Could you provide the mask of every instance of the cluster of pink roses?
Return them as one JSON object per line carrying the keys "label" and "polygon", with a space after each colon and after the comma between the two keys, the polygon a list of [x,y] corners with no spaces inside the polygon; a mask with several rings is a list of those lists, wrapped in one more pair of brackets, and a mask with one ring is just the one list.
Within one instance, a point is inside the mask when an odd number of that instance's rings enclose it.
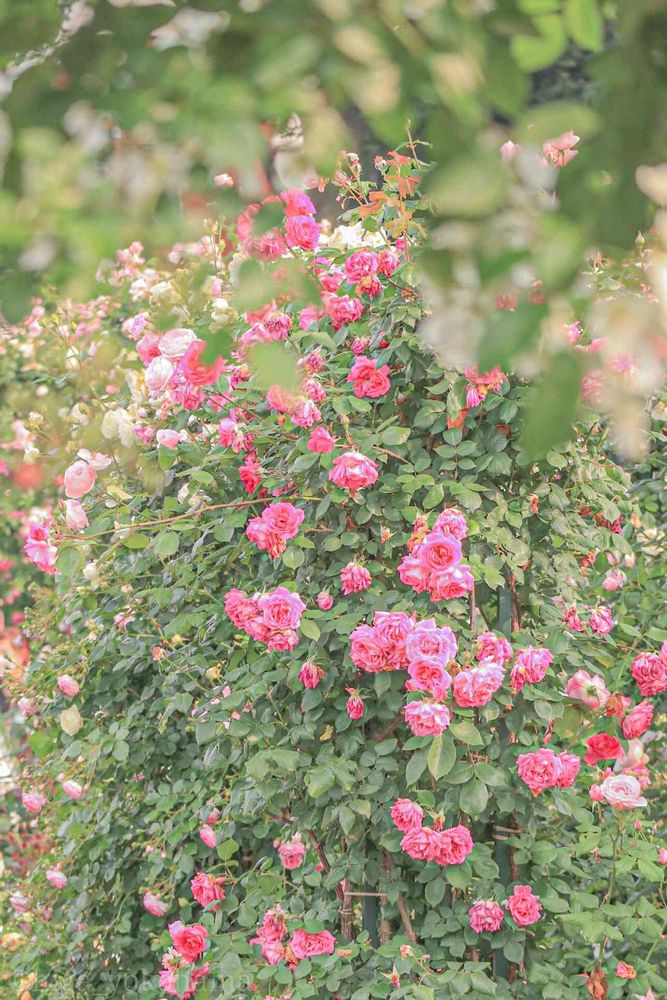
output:
{"label": "cluster of pink roses", "polygon": [[391,808],[391,818],[396,828],[404,834],[400,846],[413,860],[433,861],[442,866],[462,864],[473,850],[474,845],[469,830],[461,825],[443,829],[437,819],[433,826],[423,826],[424,812],[420,806],[408,799],[398,798]]}
{"label": "cluster of pink roses", "polygon": [[285,960],[290,968],[295,968],[301,960],[319,955],[333,954],[335,943],[335,937],[328,931],[309,932],[302,928],[295,929],[289,941],[284,941],[288,933],[286,916],[282,908],[279,904],[265,912],[256,936],[250,940],[250,944],[260,944],[262,957],[271,965],[277,965],[281,960]]}
{"label": "cluster of pink roses", "polygon": [[[526,885],[517,885],[510,896],[504,904],[515,922],[518,926],[529,926],[535,923],[540,919],[542,907],[538,896],[533,893],[531,887]],[[505,912],[500,904],[491,900],[479,900],[468,911],[470,927],[477,933],[489,932],[493,933],[499,930],[504,919]]]}
{"label": "cluster of pink roses", "polygon": [[[588,625],[590,629],[594,634],[602,637],[608,634],[614,626],[614,622],[610,608],[604,605],[600,605],[599,607],[591,609],[589,613]],[[567,628],[576,632],[581,632],[585,631],[585,624],[574,606],[570,606],[565,612],[563,616],[563,621]]]}
{"label": "cluster of pink roses", "polygon": [[225,595],[225,612],[236,627],[241,629],[258,641],[265,643],[270,650],[286,651],[294,648],[298,642],[298,630],[305,605],[299,596],[283,587],[278,587],[267,593],[248,596],[242,591],[234,588]]}
{"label": "cluster of pink roses", "polygon": [[287,540],[295,537],[304,519],[304,511],[285,501],[280,501],[264,508],[261,514],[251,519],[246,528],[246,535],[261,550],[267,551],[271,557],[275,559],[285,551]]}
{"label": "cluster of pink roses", "polygon": [[[170,995],[185,998],[193,997],[200,980],[208,974],[210,968],[208,963],[204,963],[201,967],[197,968],[194,964],[205,951],[208,943],[208,932],[202,924],[184,925],[180,920],[169,925],[168,929],[174,946],[164,954],[162,960],[163,967],[159,973],[160,987]],[[185,969],[189,971],[189,979],[185,992],[181,992],[177,985],[180,972]]]}
{"label": "cluster of pink roses", "polygon": [[536,751],[520,755],[517,759],[517,768],[519,776],[535,796],[549,788],[566,788],[572,786],[580,770],[581,762],[577,755],[564,752],[557,754],[546,748],[541,748]]}
{"label": "cluster of pink roses", "polygon": [[418,593],[427,591],[433,601],[462,597],[473,589],[474,583],[470,567],[462,563],[461,541],[467,535],[467,526],[464,516],[454,509],[446,509],[438,517],[432,529],[420,539],[414,538],[408,555],[403,558],[398,568],[400,580]]}

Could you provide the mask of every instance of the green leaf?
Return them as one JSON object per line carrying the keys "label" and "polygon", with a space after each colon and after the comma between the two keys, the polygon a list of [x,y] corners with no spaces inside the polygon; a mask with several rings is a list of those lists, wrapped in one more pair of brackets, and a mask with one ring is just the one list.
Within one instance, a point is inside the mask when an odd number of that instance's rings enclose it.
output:
{"label": "green leaf", "polygon": [[150,540],[146,535],[137,533],[129,535],[127,538],[123,538],[123,545],[128,548],[134,550],[142,550],[148,547]]}
{"label": "green leaf", "polygon": [[438,876],[426,885],[424,896],[428,904],[433,907],[437,906],[441,901],[444,895],[446,887],[445,880],[440,876]]}
{"label": "green leaf", "polygon": [[162,531],[153,539],[152,546],[153,550],[158,557],[162,558],[170,556],[174,554],[178,551],[180,539],[178,533],[174,531]]}
{"label": "green leaf", "polygon": [[488,802],[488,791],[485,784],[476,778],[466,784],[460,789],[459,798],[459,805],[462,810],[473,817],[479,816],[484,810]]}
{"label": "green leaf", "polygon": [[121,763],[127,761],[129,754],[129,746],[127,742],[123,740],[120,740],[115,742],[113,749],[113,757]]}
{"label": "green leaf", "polygon": [[427,750],[421,750],[413,754],[406,767],[406,784],[410,786],[414,785],[423,773],[427,765]]}
{"label": "green leaf", "polygon": [[572,39],[583,48],[592,51],[599,51],[603,48],[604,34],[604,21],[596,0],[566,0],[564,11],[565,25],[568,32]]}
{"label": "green leaf", "polygon": [[557,15],[548,14],[543,16],[532,18],[538,33],[534,35],[514,35],[511,39],[511,51],[520,68],[527,73],[533,73],[554,63],[564,51],[567,43],[567,35],[561,17]]}
{"label": "green leaf", "polygon": [[509,367],[509,362],[523,351],[536,340],[540,331],[540,325],[548,310],[546,305],[523,302],[514,311],[498,310],[490,315],[479,349],[478,358],[480,371],[487,371],[498,365],[504,368]]}
{"label": "green leaf", "polygon": [[314,799],[318,799],[335,785],[335,776],[334,772],[330,767],[324,766],[319,766],[311,770],[306,773],[306,785],[310,796]]}
{"label": "green leaf", "polygon": [[248,351],[248,359],[255,373],[255,383],[266,392],[273,384],[292,393],[298,391],[301,379],[298,373],[295,354],[287,348],[283,342],[256,343]]}
{"label": "green leaf", "polygon": [[307,637],[316,642],[320,637],[320,629],[314,621],[306,618],[302,618],[300,624],[300,631]]}
{"label": "green leaf", "polygon": [[484,746],[484,741],[478,730],[470,720],[463,720],[451,725],[449,731],[456,739],[470,746]]}
{"label": "green leaf", "polygon": [[572,435],[576,415],[582,372],[579,359],[573,352],[557,354],[537,386],[532,390],[525,408],[525,426],[520,440],[530,459],[541,458],[551,449],[566,442]]}
{"label": "green leaf", "polygon": [[223,841],[218,845],[217,850],[218,857],[222,860],[225,861],[229,860],[236,852],[240,846],[232,837]]}
{"label": "green leaf", "polygon": [[434,211],[438,216],[447,216],[475,218],[489,214],[501,205],[504,201],[509,178],[509,174],[499,156],[494,152],[490,154],[483,153],[459,157],[434,173],[430,182],[429,189]]}
{"label": "green leaf", "polygon": [[456,750],[453,739],[446,734],[441,734],[434,737],[431,746],[428,751],[427,761],[429,770],[433,777],[437,780],[447,774],[451,769],[456,760]]}
{"label": "green leaf", "polygon": [[383,444],[390,445],[399,445],[405,443],[409,438],[411,433],[410,428],[395,425],[387,428],[380,433],[380,439]]}

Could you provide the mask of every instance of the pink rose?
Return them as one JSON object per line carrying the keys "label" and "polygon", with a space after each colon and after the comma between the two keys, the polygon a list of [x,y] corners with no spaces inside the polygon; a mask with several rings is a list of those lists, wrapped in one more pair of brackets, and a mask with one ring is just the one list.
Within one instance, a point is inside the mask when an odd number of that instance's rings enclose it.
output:
{"label": "pink rose", "polygon": [[610,693],[607,689],[604,679],[599,675],[592,675],[584,670],[578,670],[568,680],[566,687],[566,693],[569,698],[580,701],[589,708],[598,709],[605,706],[610,697]]}
{"label": "pink rose", "polygon": [[429,582],[431,574],[429,569],[415,556],[408,555],[404,557],[399,565],[398,570],[399,577],[402,583],[413,588],[418,594],[428,589]]}
{"label": "pink rose", "polygon": [[309,933],[302,929],[298,929],[294,933],[290,941],[290,948],[294,955],[298,959],[303,959],[318,955],[327,954],[333,954],[335,943],[335,939],[331,933],[325,930],[317,933]]}
{"label": "pink rose", "polygon": [[435,601],[456,599],[464,596],[474,588],[474,580],[469,566],[462,563],[440,572],[432,572],[429,579],[429,592],[431,599]]}
{"label": "pink rose", "polygon": [[512,647],[506,638],[505,638],[489,631],[479,634],[476,638],[477,649],[476,658],[481,661],[488,660],[501,664],[511,659],[513,655]]}
{"label": "pink rose", "polygon": [[397,798],[391,808],[391,816],[394,826],[400,831],[405,833],[410,830],[415,829],[420,829],[424,815],[422,808],[417,804],[406,798]]}
{"label": "pink rose", "polygon": [[633,966],[624,962],[618,962],[615,970],[615,974],[618,978],[626,980],[631,980],[636,979],[637,973]]}
{"label": "pink rose", "polygon": [[517,769],[519,777],[528,786],[534,797],[547,789],[556,785],[560,775],[562,767],[553,751],[543,748],[533,752],[520,755],[517,759]]}
{"label": "pink rose", "polygon": [[380,251],[378,257],[378,272],[384,276],[389,277],[397,270],[400,265],[400,259],[397,253],[390,248],[385,248]]}
{"label": "pink rose", "polygon": [[667,659],[661,655],[650,653],[641,653],[633,660],[631,672],[642,696],[654,696],[667,691]]}
{"label": "pink rose", "polygon": [[476,933],[491,932],[497,932],[500,928],[504,918],[504,912],[501,906],[495,901],[478,901],[469,909],[468,913],[470,926]]}
{"label": "pink rose", "polygon": [[543,147],[544,160],[547,163],[558,168],[561,168],[568,164],[579,152],[573,147],[578,143],[580,137],[576,135],[571,130],[564,133],[557,138],[544,142]]}
{"label": "pink rose", "polygon": [[317,687],[321,679],[324,675],[322,668],[318,668],[314,663],[308,661],[302,665],[299,674],[299,679],[307,689],[313,689]]}
{"label": "pink rose", "polygon": [[86,461],[78,460],[67,468],[64,474],[64,485],[66,496],[72,499],[79,499],[91,490],[96,480],[96,472]]}
{"label": "pink rose", "polygon": [[581,763],[580,759],[577,755],[564,752],[557,755],[560,766],[560,772],[556,781],[556,787],[563,788],[571,787],[580,771]]}
{"label": "pink rose", "polygon": [[502,685],[504,681],[504,672],[501,665],[488,661],[484,661],[477,666],[467,670],[459,671],[454,678],[452,688],[454,699],[461,708],[481,707],[489,702],[495,693]]}
{"label": "pink rose", "polygon": [[65,519],[67,527],[72,531],[78,532],[83,530],[90,524],[85,510],[79,500],[75,499],[70,499],[65,502]]}
{"label": "pink rose", "polygon": [[199,832],[200,838],[205,845],[213,849],[217,846],[217,840],[215,832],[210,825],[204,823]]}
{"label": "pink rose", "polygon": [[298,594],[292,592],[283,587],[278,587],[269,593],[261,596],[258,601],[258,605],[263,614],[263,622],[268,628],[278,630],[298,628],[302,613],[305,609],[305,605]]}
{"label": "pink rose", "polygon": [[418,559],[432,571],[437,573],[452,567],[460,562],[462,555],[460,541],[452,535],[444,534],[440,532],[431,532],[425,539],[423,543],[416,548],[414,552]]}
{"label": "pink rose", "polygon": [[261,514],[262,519],[266,522],[270,530],[281,538],[286,540],[294,538],[297,534],[305,516],[304,511],[287,502],[280,501],[264,509]]}
{"label": "pink rose", "polygon": [[521,926],[528,926],[537,922],[540,918],[542,907],[538,897],[532,893],[531,887],[527,885],[516,885],[512,894],[507,901],[507,906],[515,923]]}
{"label": "pink rose", "polygon": [[583,758],[586,763],[590,765],[595,766],[598,762],[617,759],[622,756],[623,752],[622,746],[618,738],[604,733],[589,736],[586,741],[587,751]]}
{"label": "pink rose", "polygon": [[601,636],[607,635],[612,630],[614,623],[610,609],[604,605],[591,611],[589,619],[589,626],[594,633]]}
{"label": "pink rose", "polygon": [[28,811],[34,814],[39,814],[47,801],[45,797],[38,792],[34,791],[22,792],[22,804]]}
{"label": "pink rose", "polygon": [[53,867],[46,870],[45,875],[48,882],[57,889],[62,889],[67,885],[68,881],[67,876],[58,868]]}
{"label": "pink rose", "polygon": [[170,449],[175,449],[181,441],[181,433],[177,431],[169,429],[161,429],[157,431],[156,438],[158,445]]}
{"label": "pink rose", "polygon": [[159,344],[159,350],[161,355],[171,360],[177,361],[185,355],[190,345],[197,339],[195,333],[191,329],[183,328],[173,328],[164,333],[160,339]]}
{"label": "pink rose", "polygon": [[372,582],[370,574],[366,568],[354,562],[350,562],[341,570],[340,577],[343,594],[347,596],[352,593],[359,592],[369,588]]}
{"label": "pink rose", "polygon": [[400,847],[406,853],[414,860],[420,860],[429,861],[434,859],[435,842],[437,838],[437,834],[435,830],[430,827],[415,827],[409,828],[401,840]]}
{"label": "pink rose", "polygon": [[544,677],[553,660],[553,656],[549,650],[540,647],[536,648],[531,645],[524,649],[519,650],[517,656],[517,663],[511,672],[510,679],[512,690],[516,692],[522,689],[526,683],[533,684],[540,682]]}
{"label": "pink rose", "polygon": [[347,381],[355,384],[354,392],[356,397],[378,398],[386,394],[392,387],[388,375],[390,366],[384,365],[379,368],[374,360],[364,356],[358,356],[355,361],[347,377]]}
{"label": "pink rose", "polygon": [[436,831],[432,846],[432,853],[430,859],[441,865],[451,865],[462,864],[475,847],[468,829],[461,824],[452,828]]}
{"label": "pink rose", "polygon": [[645,700],[636,705],[628,714],[623,721],[622,726],[624,736],[628,739],[636,738],[642,735],[650,726],[652,721],[654,710],[652,705],[649,701]]}
{"label": "pink rose", "polygon": [[350,656],[355,666],[366,672],[376,673],[388,668],[387,657],[378,639],[375,629],[367,625],[360,625],[350,633]]}
{"label": "pink rose", "polygon": [[215,383],[226,366],[225,360],[221,357],[217,357],[212,364],[206,365],[201,360],[201,356],[206,347],[205,341],[195,339],[189,345],[179,364],[179,370],[189,385],[200,386],[211,385]]}
{"label": "pink rose", "polygon": [[344,267],[347,281],[352,284],[355,284],[363,279],[376,273],[379,263],[378,256],[374,251],[362,249],[354,252],[346,259]]}
{"label": "pink rose", "polygon": [[194,963],[203,953],[207,946],[208,934],[206,928],[199,924],[186,926],[179,920],[167,926],[174,945],[178,952],[188,963]]}
{"label": "pink rose", "polygon": [[224,877],[216,877],[200,872],[195,875],[190,884],[193,897],[203,907],[209,907],[211,911],[218,910],[220,902],[225,898]]}
{"label": "pink rose", "polygon": [[160,917],[164,916],[168,909],[167,904],[150,891],[148,891],[144,894],[142,902],[145,910],[153,916]]}
{"label": "pink rose", "polygon": [[630,809],[647,806],[647,800],[641,796],[641,787],[639,781],[631,775],[620,774],[607,777],[599,786],[602,797],[612,808],[621,809]]}
{"label": "pink rose", "polygon": [[412,701],[407,704],[404,710],[404,718],[415,736],[435,736],[445,731],[450,725],[451,717],[448,709],[445,704],[419,701]]}
{"label": "pink rose", "polygon": [[57,676],[57,685],[62,693],[69,697],[74,697],[79,693],[80,687],[78,683],[68,674]]}
{"label": "pink rose", "polygon": [[332,451],[335,445],[336,439],[332,434],[323,427],[319,426],[312,430],[307,444],[307,448],[314,453],[323,454]]}
{"label": "pink rose", "polygon": [[350,451],[342,454],[335,459],[328,478],[338,486],[353,492],[375,483],[378,477],[378,467],[374,461],[355,451]]}
{"label": "pink rose", "polygon": [[319,226],[310,216],[304,215],[291,215],[286,219],[285,228],[285,237],[287,244],[291,247],[297,247],[307,250],[313,250],[317,248],[320,236],[320,230]]}
{"label": "pink rose", "polygon": [[408,673],[413,685],[412,689],[427,691],[437,698],[445,697],[448,689],[452,682],[451,677],[443,665],[441,659],[434,657],[421,656],[412,659],[408,667]]}
{"label": "pink rose", "polygon": [[373,623],[378,641],[386,652],[388,661],[395,668],[404,668],[408,662],[406,650],[406,642],[413,629],[413,623],[410,617],[404,612],[387,612],[377,611],[374,616]]}
{"label": "pink rose", "polygon": [[285,191],[281,192],[280,197],[285,206],[285,215],[289,217],[294,216],[306,216],[315,214],[315,208],[312,201],[306,193],[298,189],[292,188]]}
{"label": "pink rose", "polygon": [[455,508],[446,508],[436,519],[433,530],[445,534],[449,534],[459,540],[463,540],[467,534],[467,523],[463,514]]}
{"label": "pink rose", "polygon": [[423,656],[439,658],[445,664],[455,659],[458,650],[456,638],[449,626],[437,627],[434,619],[424,619],[417,624],[406,639],[406,655],[411,659]]}
{"label": "pink rose", "polygon": [[348,699],[345,706],[347,714],[351,719],[356,720],[362,718],[364,714],[365,706],[363,699],[360,696],[352,694]]}
{"label": "pink rose", "polygon": [[330,593],[326,591],[321,591],[317,597],[317,604],[319,609],[325,611],[330,610],[333,605],[334,600]]}
{"label": "pink rose", "polygon": [[30,911],[30,901],[23,893],[16,891],[11,893],[9,899],[10,904],[16,913],[21,915]]}
{"label": "pink rose", "polygon": [[83,793],[83,788],[76,780],[64,780],[61,786],[64,793],[69,797],[76,800],[82,799]]}
{"label": "pink rose", "polygon": [[325,300],[325,310],[331,321],[334,331],[338,330],[343,326],[355,322],[361,318],[364,309],[362,300],[345,295],[340,296],[330,295]]}
{"label": "pink rose", "polygon": [[299,834],[295,834],[290,840],[279,844],[278,848],[278,852],[281,862],[286,869],[291,870],[300,867],[306,854],[306,847],[302,841]]}

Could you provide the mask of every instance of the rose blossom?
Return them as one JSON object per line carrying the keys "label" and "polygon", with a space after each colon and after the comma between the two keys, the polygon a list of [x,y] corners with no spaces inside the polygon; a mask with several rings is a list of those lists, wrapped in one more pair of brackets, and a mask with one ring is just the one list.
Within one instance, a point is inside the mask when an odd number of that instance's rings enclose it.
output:
{"label": "rose blossom", "polygon": [[519,778],[529,787],[534,797],[547,789],[555,786],[559,778],[562,766],[553,751],[542,748],[534,752],[519,755],[517,759],[517,769]]}
{"label": "rose blossom", "polygon": [[323,669],[316,666],[313,662],[307,661],[302,666],[299,673],[299,679],[307,689],[313,689],[317,687],[321,679],[324,675]]}
{"label": "rose blossom", "polygon": [[57,676],[57,685],[61,692],[62,692],[69,697],[74,697],[79,693],[80,687],[78,683],[69,675],[66,674]]}
{"label": "rose blossom", "polygon": [[556,781],[556,787],[563,788],[571,787],[580,771],[581,763],[580,758],[576,755],[565,752],[561,752],[557,757],[560,767],[560,771]]}
{"label": "rose blossom", "polygon": [[387,662],[387,655],[379,643],[375,629],[367,625],[360,625],[350,633],[350,656],[355,666],[366,672],[375,673],[391,668]]}
{"label": "rose blossom", "polygon": [[336,458],[327,478],[338,486],[352,492],[375,483],[378,477],[378,467],[374,461],[355,451],[350,451],[344,453]]}
{"label": "rose blossom", "polygon": [[412,701],[407,704],[404,710],[404,718],[415,736],[435,736],[445,731],[449,726],[451,718],[448,708],[444,704],[418,701]]}
{"label": "rose blossom", "polygon": [[81,799],[83,795],[83,788],[76,780],[66,780],[62,782],[62,791],[69,797],[76,800]]}
{"label": "rose blossom", "polygon": [[352,593],[359,592],[369,588],[372,581],[371,575],[366,568],[355,562],[350,562],[341,570],[340,577],[343,594],[347,596]]}
{"label": "rose blossom", "polygon": [[211,826],[207,824],[204,824],[199,831],[200,838],[205,845],[213,849],[217,846],[217,841],[215,833]]}
{"label": "rose blossom", "polygon": [[641,787],[639,781],[631,775],[620,774],[607,777],[599,786],[601,796],[612,808],[623,809],[631,809],[646,806],[648,801],[641,796]]}
{"label": "rose blossom", "polygon": [[[190,884],[193,897],[203,907],[209,906],[210,911],[218,910],[220,902],[225,899],[224,878],[211,876],[200,872],[195,875]],[[213,902],[216,905],[210,906]]]}
{"label": "rose blossom", "polygon": [[307,445],[308,450],[315,453],[322,454],[330,452],[335,447],[336,437],[323,427],[319,426],[314,428],[311,432]]}
{"label": "rose blossom", "polygon": [[434,657],[421,656],[413,659],[408,665],[408,673],[412,683],[412,689],[427,691],[437,698],[445,697],[448,689],[452,682],[451,677],[443,665],[441,659]]}
{"label": "rose blossom", "polygon": [[65,470],[63,479],[66,496],[71,499],[79,499],[91,490],[96,480],[96,472],[88,462],[81,460],[77,460]]}
{"label": "rose blossom", "polygon": [[278,844],[278,852],[281,862],[286,869],[291,870],[300,867],[306,854],[306,847],[302,841],[301,836],[297,833],[289,840]]}
{"label": "rose blossom", "polygon": [[460,707],[481,707],[487,704],[492,698],[495,692],[502,686],[504,679],[504,672],[501,665],[489,661],[467,670],[459,671],[454,678],[452,688],[454,699]]}
{"label": "rose blossom", "polygon": [[352,720],[357,720],[363,717],[365,705],[361,697],[353,694],[348,699],[345,706],[348,715]]}
{"label": "rose blossom", "polygon": [[164,916],[168,908],[167,904],[150,891],[146,891],[142,901],[145,910],[153,916],[160,917]]}
{"label": "rose blossom", "polygon": [[62,889],[67,885],[68,881],[67,876],[58,868],[53,867],[46,870],[45,875],[48,882],[57,889]]}
{"label": "rose blossom", "polygon": [[566,687],[566,695],[570,698],[580,701],[589,708],[598,709],[605,706],[610,696],[603,678],[599,675],[592,675],[584,670],[578,670],[568,679]]}
{"label": "rose blossom", "polygon": [[317,597],[317,604],[320,609],[324,611],[330,610],[333,605],[334,600],[330,593],[326,591],[321,591]]}
{"label": "rose blossom", "polygon": [[181,433],[172,429],[161,429],[157,431],[156,438],[158,445],[170,449],[175,449],[181,441]]}
{"label": "rose blossom", "polygon": [[186,926],[179,920],[167,926],[175,948],[178,952],[188,962],[193,963],[201,956],[207,946],[208,934],[207,929],[200,924]]}
{"label": "rose blossom", "polygon": [[378,398],[386,394],[391,388],[388,365],[384,365],[378,368],[376,361],[365,356],[357,356],[346,380],[354,384],[354,393],[356,397]]}
{"label": "rose blossom", "polygon": [[587,738],[586,743],[588,749],[583,759],[588,764],[594,766],[600,761],[617,759],[622,755],[623,751],[622,746],[618,738],[604,733],[600,733]]}
{"label": "rose blossom", "polygon": [[79,500],[75,499],[70,499],[65,502],[65,519],[67,527],[72,531],[82,531],[90,524],[85,510]]}
{"label": "rose blossom", "polygon": [[517,654],[517,665],[511,670],[510,679],[512,690],[516,692],[522,689],[526,683],[531,684],[539,683],[544,677],[553,660],[551,652],[547,649],[530,645],[525,649],[520,649]]}
{"label": "rose blossom", "polygon": [[280,193],[280,197],[285,206],[285,215],[289,217],[292,216],[306,216],[315,214],[315,208],[311,199],[305,192],[295,188],[292,188]]}
{"label": "rose blossom", "polygon": [[528,926],[537,922],[540,918],[542,907],[538,897],[532,893],[531,887],[527,885],[518,885],[514,887],[513,894],[507,899],[507,906],[515,922],[520,926]]}
{"label": "rose blossom", "polygon": [[30,901],[23,893],[16,891],[11,893],[9,899],[10,904],[16,913],[21,915],[30,911]]}
{"label": "rose blossom", "polygon": [[47,801],[45,797],[41,793],[34,791],[22,792],[22,804],[28,811],[34,814],[39,814]]}
{"label": "rose blossom", "polygon": [[317,933],[309,933],[302,929],[298,929],[294,933],[289,943],[292,952],[297,959],[303,959],[324,954],[333,954],[335,943],[335,939],[331,933],[325,930]]}
{"label": "rose blossom", "polygon": [[320,229],[318,224],[308,215],[291,215],[286,219],[285,228],[285,239],[289,247],[296,247],[307,250],[314,250],[318,246],[320,235]]}
{"label": "rose blossom", "polygon": [[171,360],[178,360],[185,355],[189,347],[197,338],[193,330],[186,328],[173,328],[164,333],[159,341],[159,351],[161,355]]}
{"label": "rose blossom", "polygon": [[189,345],[179,364],[179,370],[189,385],[199,386],[212,385],[217,381],[225,366],[225,360],[221,357],[216,357],[212,364],[204,364],[201,360],[201,356],[206,347],[206,343],[195,338]]}
{"label": "rose blossom", "polygon": [[601,636],[607,635],[613,629],[614,623],[609,607],[601,606],[591,611],[589,619],[589,626],[594,633]]}
{"label": "rose blossom", "polygon": [[475,847],[468,829],[461,824],[452,828],[436,831],[432,844],[432,852],[429,860],[433,860],[438,864],[445,866],[450,865],[462,864]]}
{"label": "rose blossom", "polygon": [[615,971],[615,975],[619,978],[627,980],[632,980],[636,978],[637,974],[633,966],[624,962],[618,962]]}
{"label": "rose blossom", "polygon": [[405,833],[410,830],[421,827],[424,815],[422,808],[417,804],[406,798],[397,798],[390,810],[393,824],[400,831]]}
{"label": "rose blossom", "polygon": [[652,653],[641,653],[633,660],[631,672],[642,696],[654,696],[667,691],[667,660],[662,656]]}
{"label": "rose blossom", "polygon": [[477,933],[490,932],[495,932],[499,930],[504,918],[504,912],[501,906],[497,902],[483,900],[475,903],[468,911],[470,927]]}
{"label": "rose blossom", "polygon": [[374,251],[362,249],[354,252],[346,260],[344,265],[346,280],[352,284],[356,284],[364,278],[375,274],[378,269],[379,260],[377,255]]}
{"label": "rose blossom", "polygon": [[174,374],[174,368],[171,362],[166,358],[160,356],[154,358],[147,367],[144,376],[145,383],[150,393],[155,395],[161,392],[166,388]]}
{"label": "rose blossom", "polygon": [[400,846],[402,850],[406,853],[414,860],[421,860],[428,861],[433,860],[435,844],[437,833],[432,827],[412,827],[406,832],[401,841]]}
{"label": "rose blossom", "polygon": [[654,710],[652,705],[649,701],[645,700],[635,705],[622,722],[623,736],[629,739],[636,738],[642,735],[649,727],[652,721]]}
{"label": "rose blossom", "polygon": [[497,663],[503,663],[511,659],[513,655],[512,647],[506,638],[499,636],[492,632],[488,631],[479,634],[476,638],[477,649],[476,658],[481,661],[490,660]]}
{"label": "rose blossom", "polygon": [[437,627],[434,619],[426,619],[418,622],[406,640],[406,654],[411,660],[420,656],[426,656],[440,658],[446,665],[456,657],[458,649],[456,639],[451,629],[447,626]]}

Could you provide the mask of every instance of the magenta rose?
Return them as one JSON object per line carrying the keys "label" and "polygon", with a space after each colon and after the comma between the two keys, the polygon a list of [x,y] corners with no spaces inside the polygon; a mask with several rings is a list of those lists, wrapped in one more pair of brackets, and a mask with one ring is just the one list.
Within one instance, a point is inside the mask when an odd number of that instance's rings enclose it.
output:
{"label": "magenta rose", "polygon": [[208,939],[208,933],[205,927],[199,924],[185,926],[180,920],[169,925],[168,929],[175,948],[178,952],[188,962],[193,963],[200,957],[206,948]]}
{"label": "magenta rose", "polygon": [[520,926],[528,926],[537,922],[540,918],[542,907],[538,897],[532,893],[531,887],[526,885],[516,885],[512,894],[507,901],[507,906],[515,922]]}
{"label": "magenta rose", "polygon": [[308,215],[291,215],[286,219],[285,228],[285,240],[290,247],[296,247],[307,250],[314,250],[318,246],[320,235],[320,229],[318,224]]}
{"label": "magenta rose", "polygon": [[278,587],[269,593],[261,596],[258,601],[258,605],[263,614],[263,622],[269,629],[293,629],[298,628],[303,610],[305,610],[305,605],[298,594],[289,591],[283,587]]}

